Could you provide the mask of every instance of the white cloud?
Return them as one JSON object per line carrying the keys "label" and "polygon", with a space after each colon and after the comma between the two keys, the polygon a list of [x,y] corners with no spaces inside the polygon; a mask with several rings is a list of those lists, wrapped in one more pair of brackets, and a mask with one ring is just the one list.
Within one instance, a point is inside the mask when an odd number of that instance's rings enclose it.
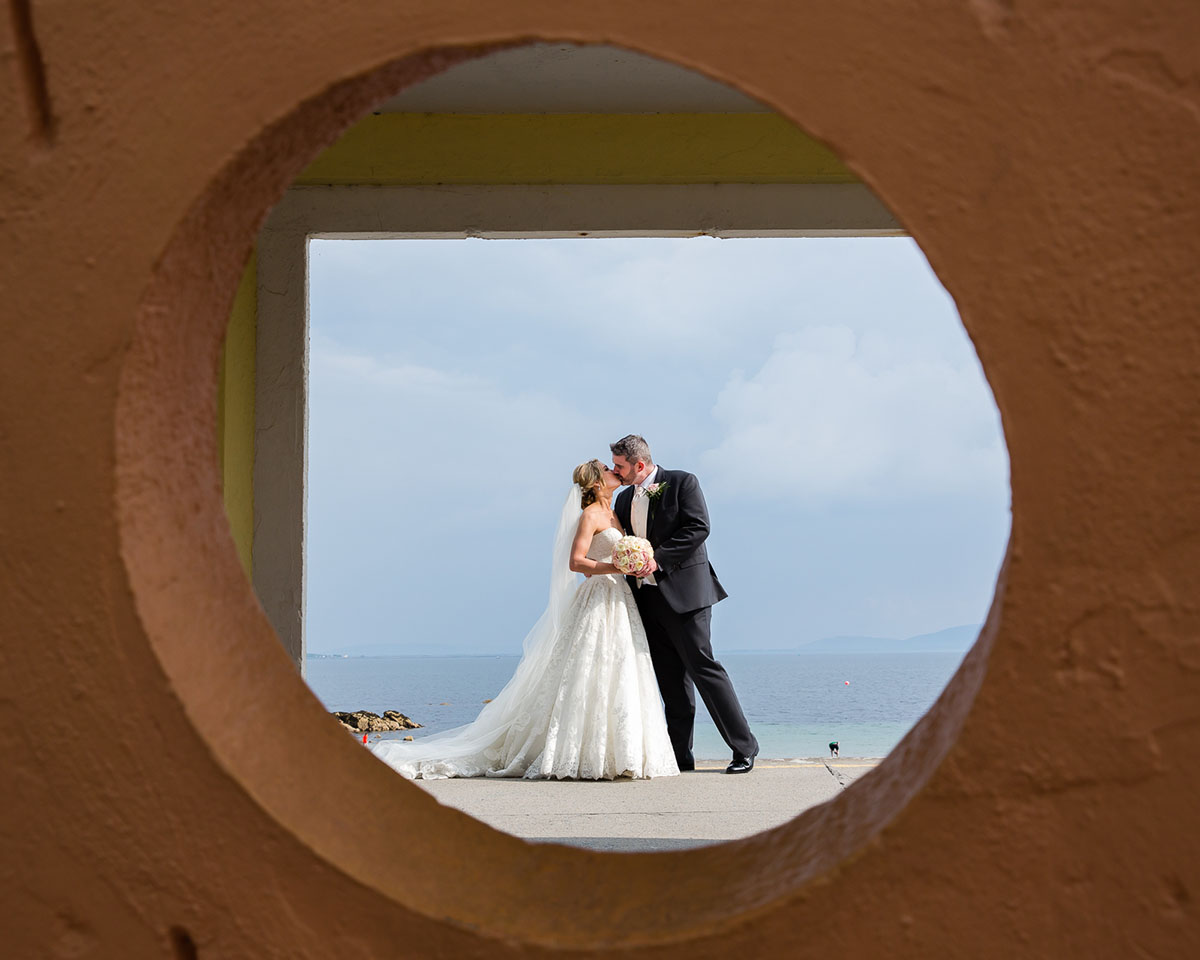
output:
{"label": "white cloud", "polygon": [[979,494],[990,498],[1007,489],[1007,461],[994,404],[977,363],[965,341],[961,358],[918,358],[901,342],[878,332],[863,336],[844,326],[824,326],[780,336],[770,357],[753,376],[735,373],[718,396],[713,415],[723,430],[723,439],[702,456],[710,483],[764,497],[797,498],[807,501],[893,500],[939,494]]}
{"label": "white cloud", "polygon": [[373,644],[425,652],[513,652],[544,603],[548,548],[576,463],[608,452],[574,407],[575,395],[559,399],[540,389],[536,376],[503,380],[429,365],[395,352],[372,355],[314,334],[311,351],[307,551],[309,580],[307,609],[310,649],[324,651]]}
{"label": "white cloud", "polygon": [[[314,336],[310,353],[311,383],[310,467],[314,494],[322,495],[331,490],[360,498],[383,496],[401,498],[415,494],[424,484],[437,483],[439,499],[457,498],[464,514],[485,513],[524,497],[555,494],[569,486],[571,469],[581,460],[606,453],[602,443],[587,444],[578,436],[579,413],[568,403],[537,390],[535,381],[503,384],[481,376],[436,368],[393,356],[373,356],[350,350],[325,337]],[[540,464],[532,477],[526,459],[536,457]]]}

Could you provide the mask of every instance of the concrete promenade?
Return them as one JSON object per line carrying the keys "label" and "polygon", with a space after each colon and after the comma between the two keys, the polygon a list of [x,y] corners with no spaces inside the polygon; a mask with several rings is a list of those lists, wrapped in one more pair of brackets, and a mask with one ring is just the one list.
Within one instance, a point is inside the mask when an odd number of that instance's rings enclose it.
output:
{"label": "concrete promenade", "polygon": [[808,808],[831,799],[877,764],[877,760],[849,759],[801,761],[761,761],[749,775],[724,775],[724,765],[702,763],[695,772],[653,780],[600,782],[463,779],[416,781],[441,803],[462,810],[497,829],[535,842],[556,842],[609,851],[640,851],[678,849],[742,837],[782,824]]}

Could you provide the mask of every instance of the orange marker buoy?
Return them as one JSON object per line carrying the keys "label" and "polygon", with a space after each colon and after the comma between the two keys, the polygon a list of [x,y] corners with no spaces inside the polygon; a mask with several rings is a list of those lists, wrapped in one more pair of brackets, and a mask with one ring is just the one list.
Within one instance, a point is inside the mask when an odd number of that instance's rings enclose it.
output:
{"label": "orange marker buoy", "polygon": [[847,680],[843,682],[846,685],[850,685],[850,681],[848,680]]}
{"label": "orange marker buoy", "polygon": [[362,743],[365,745],[368,741],[368,734],[364,732],[362,739]]}

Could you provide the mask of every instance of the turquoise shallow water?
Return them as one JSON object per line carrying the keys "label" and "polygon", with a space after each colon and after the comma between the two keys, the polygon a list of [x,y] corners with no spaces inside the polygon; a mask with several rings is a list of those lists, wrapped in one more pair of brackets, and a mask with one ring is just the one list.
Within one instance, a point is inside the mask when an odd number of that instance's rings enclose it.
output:
{"label": "turquoise shallow water", "polygon": [[[843,757],[881,757],[887,754],[937,698],[962,659],[959,653],[840,654],[729,654],[721,656],[761,747],[761,758],[784,759],[828,756],[828,741],[839,740]],[[485,699],[495,696],[508,680],[519,658],[514,656],[418,657],[309,658],[305,666],[305,679],[328,710],[397,709],[424,725],[410,734],[419,737],[466,723],[473,719]],[[727,760],[729,751],[699,703],[694,754],[701,760]]]}

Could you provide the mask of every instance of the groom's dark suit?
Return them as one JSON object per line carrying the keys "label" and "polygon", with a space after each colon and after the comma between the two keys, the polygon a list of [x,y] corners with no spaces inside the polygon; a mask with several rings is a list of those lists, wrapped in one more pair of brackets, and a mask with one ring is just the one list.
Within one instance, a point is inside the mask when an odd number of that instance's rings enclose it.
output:
{"label": "groom's dark suit", "polygon": [[[658,468],[652,482],[661,485],[661,497],[649,500],[646,535],[654,550],[657,587],[629,578],[646,630],[648,642],[664,704],[669,735],[681,770],[695,768],[692,750],[696,690],[698,690],[716,726],[736,756],[755,757],[759,749],[724,667],[713,658],[710,639],[711,606],[727,596],[709,563],[705,543],[710,528],[707,508],[697,478],[689,473]],[[634,487],[626,487],[617,497],[613,509],[627,534],[633,534],[632,517]]]}

